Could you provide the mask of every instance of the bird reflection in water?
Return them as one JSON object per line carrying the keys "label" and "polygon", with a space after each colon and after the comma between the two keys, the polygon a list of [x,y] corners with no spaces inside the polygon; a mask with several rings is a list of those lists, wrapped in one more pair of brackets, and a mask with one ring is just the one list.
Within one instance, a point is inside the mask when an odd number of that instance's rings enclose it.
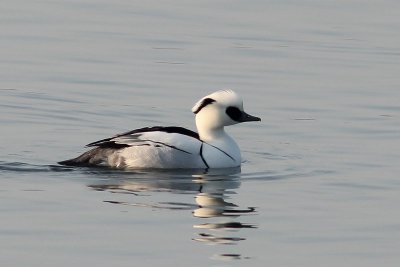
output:
{"label": "bird reflection in water", "polygon": [[[255,228],[255,225],[243,223],[237,220],[243,214],[255,214],[255,208],[251,207],[245,208],[241,208],[237,205],[228,201],[231,195],[235,194],[234,188],[235,189],[239,188],[240,184],[238,177],[217,177],[211,177],[194,180],[196,182],[202,184],[201,191],[200,189],[195,198],[198,207],[193,212],[193,216],[200,218],[205,219],[209,222],[194,225],[194,228],[200,230],[197,237],[193,238],[193,240],[210,244],[220,244],[233,245],[240,241],[245,240],[245,238],[238,236],[232,236],[232,233],[237,234],[241,228]],[[222,254],[213,257],[213,258],[224,259],[240,259],[240,254]]]}
{"label": "bird reflection in water", "polygon": [[[221,170],[196,173],[185,171],[174,172],[142,173],[119,173],[119,176],[112,172],[112,176],[97,182],[88,186],[94,189],[101,191],[108,191],[114,193],[132,194],[136,196],[142,196],[151,192],[169,192],[179,194],[195,194],[195,203],[167,202],[149,203],[125,202],[110,200],[103,201],[108,203],[139,207],[145,207],[161,209],[180,210],[192,210],[193,215],[202,221],[192,227],[197,230],[196,236],[192,240],[208,244],[223,245],[233,245],[247,238],[239,236],[240,229],[247,228],[256,228],[255,224],[244,223],[237,219],[243,215],[250,215],[256,213],[256,209],[252,207],[241,208],[236,204],[229,202],[232,195],[236,194],[235,190],[240,187],[240,168],[230,168]],[[213,259],[224,260],[233,260],[245,258],[238,254],[225,253],[212,256]]]}

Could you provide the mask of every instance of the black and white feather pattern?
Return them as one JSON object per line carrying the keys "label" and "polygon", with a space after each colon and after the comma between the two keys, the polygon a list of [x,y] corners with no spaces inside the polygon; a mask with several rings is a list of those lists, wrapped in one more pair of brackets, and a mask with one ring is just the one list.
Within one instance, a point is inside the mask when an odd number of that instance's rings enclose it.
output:
{"label": "black and white feather pattern", "polygon": [[198,133],[182,127],[170,126],[166,127],[160,126],[156,126],[152,127],[148,127],[137,129],[117,135],[113,137],[104,139],[88,144],[87,147],[116,148],[114,149],[136,146],[151,146],[158,147],[165,146],[179,150],[184,152],[188,152],[181,148],[175,146],[171,143],[176,135],[189,137],[200,141]]}
{"label": "black and white feather pattern", "polygon": [[166,165],[178,168],[186,167],[183,165],[195,162],[194,167],[201,168],[209,168],[202,154],[202,142],[199,137],[198,133],[182,127],[170,126],[168,127],[157,126],[153,127],[148,127],[137,129],[91,143],[86,146],[94,148],[74,159],[64,161],[59,164],[76,166],[109,165],[119,167],[125,166],[141,168],[149,165],[156,168]]}
{"label": "black and white feather pattern", "polygon": [[60,162],[60,164],[76,166],[106,166],[120,168],[170,168],[224,168],[239,167],[241,163],[241,155],[239,147],[233,139],[224,131],[224,127],[247,121],[261,121],[258,117],[252,116],[244,112],[242,98],[232,90],[225,90],[212,93],[202,98],[193,106],[192,110],[195,114],[196,126],[200,134],[184,128],[174,126],[164,127],[160,126],[141,128],[88,144],[91,149],[76,158]]}

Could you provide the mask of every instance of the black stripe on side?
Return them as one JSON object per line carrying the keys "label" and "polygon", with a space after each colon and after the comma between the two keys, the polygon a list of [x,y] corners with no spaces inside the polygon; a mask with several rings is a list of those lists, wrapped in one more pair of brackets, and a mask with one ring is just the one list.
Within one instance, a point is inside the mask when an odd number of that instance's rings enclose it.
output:
{"label": "black stripe on side", "polygon": [[123,144],[117,143],[113,141],[109,141],[101,143],[95,146],[102,148],[107,148],[120,149],[128,147],[130,147],[131,146],[127,144]]}
{"label": "black stripe on side", "polygon": [[142,140],[140,141],[145,141],[152,142],[152,143],[164,145],[164,146],[169,147],[188,154],[193,154],[189,152],[184,150],[171,145],[166,144],[164,143],[151,140]]}
{"label": "black stripe on side", "polygon": [[204,142],[202,142],[200,149],[200,155],[202,160],[206,167],[207,168],[209,168],[209,166],[205,159],[203,155],[203,148]]}
{"label": "black stripe on side", "polygon": [[234,161],[236,160],[230,155],[228,153],[217,147],[207,143],[209,145],[217,149],[223,153]]}

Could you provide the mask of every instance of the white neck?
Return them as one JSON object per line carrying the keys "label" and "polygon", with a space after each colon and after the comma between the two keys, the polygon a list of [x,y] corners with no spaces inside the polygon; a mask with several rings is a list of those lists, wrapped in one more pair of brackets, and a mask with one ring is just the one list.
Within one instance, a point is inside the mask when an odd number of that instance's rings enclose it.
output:
{"label": "white neck", "polygon": [[209,144],[225,151],[225,152],[237,155],[240,155],[240,151],[235,141],[225,132],[224,127],[228,125],[232,125],[232,123],[222,111],[216,106],[211,105],[202,109],[195,117],[197,129],[201,140]]}
{"label": "white neck", "polygon": [[224,139],[227,137],[229,137],[224,130],[224,128],[223,127],[214,129],[209,129],[200,127],[197,125],[198,132],[201,140],[208,143],[219,140]]}
{"label": "white neck", "polygon": [[[240,150],[238,146],[234,140],[226,133],[223,126],[217,127],[211,127],[211,126],[208,120],[203,120],[196,115],[196,124],[200,138],[204,142],[213,147],[229,155],[231,159],[227,159],[229,163],[234,165],[232,166],[240,166],[241,161],[241,157]],[[206,153],[205,155],[207,159],[214,157],[213,153],[209,154]],[[230,162],[233,158],[234,162]]]}
{"label": "white neck", "polygon": [[214,121],[212,116],[206,116],[210,114],[208,114],[204,112],[197,114],[195,118],[196,122],[196,126],[201,140],[205,142],[212,142],[218,140],[224,139],[228,136],[224,130],[224,126],[220,125],[220,123],[214,119]]}
{"label": "white neck", "polygon": [[219,125],[211,120],[206,117],[208,116],[203,116],[199,113],[196,117],[196,124],[200,139],[205,142],[209,144],[217,147],[223,149],[228,149],[230,146],[234,149],[238,148],[236,143],[225,131],[223,126]]}

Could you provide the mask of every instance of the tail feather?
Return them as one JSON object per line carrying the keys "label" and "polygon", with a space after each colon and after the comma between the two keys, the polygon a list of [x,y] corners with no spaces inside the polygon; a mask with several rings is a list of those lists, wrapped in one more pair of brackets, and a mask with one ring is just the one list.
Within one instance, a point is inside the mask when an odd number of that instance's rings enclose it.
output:
{"label": "tail feather", "polygon": [[68,166],[96,166],[103,165],[107,163],[108,156],[112,153],[115,152],[115,149],[103,148],[97,147],[95,148],[90,150],[75,158],[63,161],[58,162],[58,164]]}

